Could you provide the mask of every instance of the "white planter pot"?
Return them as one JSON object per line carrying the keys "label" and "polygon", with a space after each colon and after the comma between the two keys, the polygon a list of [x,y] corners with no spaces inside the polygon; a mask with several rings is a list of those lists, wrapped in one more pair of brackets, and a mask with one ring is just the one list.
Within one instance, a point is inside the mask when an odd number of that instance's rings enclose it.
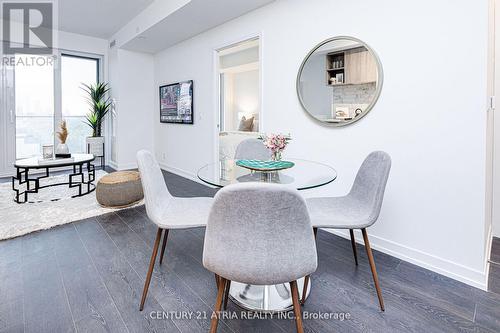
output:
{"label": "white planter pot", "polygon": [[86,140],[86,146],[88,150],[88,153],[92,154],[97,157],[103,156],[104,154],[104,147],[105,137],[101,136],[102,137],[87,137]]}
{"label": "white planter pot", "polygon": [[67,145],[62,143],[59,143],[56,148],[55,154],[69,154],[69,149]]}

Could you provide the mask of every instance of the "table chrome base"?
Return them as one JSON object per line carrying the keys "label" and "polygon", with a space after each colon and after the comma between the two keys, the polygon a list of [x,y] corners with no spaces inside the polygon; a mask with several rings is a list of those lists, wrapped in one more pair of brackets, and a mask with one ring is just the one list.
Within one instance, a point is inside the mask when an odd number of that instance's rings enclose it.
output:
{"label": "table chrome base", "polygon": [[[290,286],[288,283],[275,285],[252,285],[240,283],[232,281],[231,284],[229,296],[232,301],[239,306],[247,310],[259,312],[285,312],[293,309]],[[299,294],[299,300],[301,300],[304,282],[304,277],[296,281],[297,283]],[[309,279],[309,284],[307,290],[306,298],[308,297],[311,289],[311,279]]]}

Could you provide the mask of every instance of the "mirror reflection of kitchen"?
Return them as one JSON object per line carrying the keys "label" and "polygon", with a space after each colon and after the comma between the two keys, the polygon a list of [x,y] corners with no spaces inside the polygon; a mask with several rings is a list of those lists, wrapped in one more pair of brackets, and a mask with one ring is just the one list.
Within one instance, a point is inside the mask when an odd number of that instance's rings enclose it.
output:
{"label": "mirror reflection of kitchen", "polygon": [[345,39],[329,41],[315,50],[306,61],[299,77],[299,90],[304,106],[309,113],[317,119],[324,122],[341,124],[353,121],[364,113],[376,97],[378,80],[378,70],[376,57],[365,47],[357,41]]}

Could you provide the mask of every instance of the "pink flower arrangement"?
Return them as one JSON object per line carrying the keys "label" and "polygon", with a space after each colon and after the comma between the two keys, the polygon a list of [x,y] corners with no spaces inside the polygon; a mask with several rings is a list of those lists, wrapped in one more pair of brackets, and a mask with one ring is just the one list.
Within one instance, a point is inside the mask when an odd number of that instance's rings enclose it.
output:
{"label": "pink flower arrangement", "polygon": [[276,161],[281,160],[281,154],[284,150],[288,144],[291,139],[290,135],[278,134],[274,134],[261,134],[260,138],[263,142],[264,146],[269,149],[272,153],[272,160]]}

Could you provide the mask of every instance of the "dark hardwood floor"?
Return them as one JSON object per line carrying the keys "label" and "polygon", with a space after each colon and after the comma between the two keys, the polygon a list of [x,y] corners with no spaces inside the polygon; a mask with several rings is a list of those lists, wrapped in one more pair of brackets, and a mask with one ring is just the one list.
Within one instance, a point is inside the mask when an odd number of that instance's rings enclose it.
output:
{"label": "dark hardwood floor", "polygon": [[500,265],[500,238],[494,237],[493,236],[491,254],[490,261],[493,263]]}
{"label": "dark hardwood floor", "polygon": [[499,295],[500,295],[500,238],[493,237],[491,253],[490,260],[489,285],[489,290]]}
{"label": "dark hardwood floor", "polygon": [[[203,245],[204,229],[171,231],[163,265],[156,265],[144,311],[139,313],[139,303],[156,229],[146,216],[145,209],[141,206],[61,226],[9,240],[0,242],[0,332],[208,332],[211,310],[215,302],[216,292],[213,274],[205,270],[201,262]],[[500,332],[500,295],[482,291],[379,252],[374,253],[387,311],[380,313],[366,254],[358,243],[359,266],[355,266],[349,241],[320,230],[317,239],[319,262],[319,269],[312,277],[312,288],[310,296],[303,310],[309,313],[349,313],[349,319],[304,319],[306,332]],[[222,319],[218,332],[295,332],[294,319],[236,319]],[[169,188],[175,196],[212,196],[215,190],[171,174],[165,174]],[[237,307],[230,303],[227,310],[240,313]],[[155,319],[158,310],[163,319]],[[192,313],[194,318],[181,318]]]}

